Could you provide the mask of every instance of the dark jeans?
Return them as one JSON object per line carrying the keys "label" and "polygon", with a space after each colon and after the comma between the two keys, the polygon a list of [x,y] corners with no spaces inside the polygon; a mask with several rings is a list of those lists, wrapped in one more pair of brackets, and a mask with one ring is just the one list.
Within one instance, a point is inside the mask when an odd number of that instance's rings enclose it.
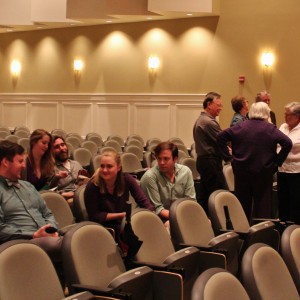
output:
{"label": "dark jeans", "polygon": [[284,221],[292,221],[300,225],[300,173],[287,173],[277,172],[277,177],[278,199],[279,218]]}
{"label": "dark jeans", "polygon": [[224,189],[228,190],[228,188],[223,172],[222,160],[212,157],[206,157],[198,156],[196,164],[197,170],[199,172],[201,180],[199,195],[199,199],[198,201],[202,206],[208,214],[208,201],[210,194],[219,189]]}

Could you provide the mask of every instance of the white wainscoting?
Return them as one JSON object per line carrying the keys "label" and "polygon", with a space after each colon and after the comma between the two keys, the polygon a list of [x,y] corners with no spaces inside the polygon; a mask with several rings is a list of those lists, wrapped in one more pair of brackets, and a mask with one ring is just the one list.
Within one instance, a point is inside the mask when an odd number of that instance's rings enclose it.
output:
{"label": "white wainscoting", "polygon": [[84,136],[89,132],[97,132],[101,134],[104,139],[111,134],[119,134],[125,139],[130,134],[135,133],[139,134],[146,140],[153,137],[157,137],[166,140],[172,136],[180,137],[188,147],[193,143],[192,129],[195,121],[202,109],[202,102],[204,98],[204,94],[87,94],[0,94],[0,124],[10,127],[12,129],[16,126],[25,125],[32,130],[39,128],[43,128],[50,131],[56,128],[61,128],[69,132],[76,132]]}

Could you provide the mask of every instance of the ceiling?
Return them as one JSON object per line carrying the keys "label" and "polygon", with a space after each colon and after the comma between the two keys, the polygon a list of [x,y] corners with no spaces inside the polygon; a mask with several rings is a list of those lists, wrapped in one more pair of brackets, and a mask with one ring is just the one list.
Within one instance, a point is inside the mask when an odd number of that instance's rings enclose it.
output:
{"label": "ceiling", "polygon": [[38,30],[67,27],[95,25],[113,23],[139,22],[146,21],[187,18],[219,15],[219,4],[220,0],[0,0],[0,33],[20,31]]}

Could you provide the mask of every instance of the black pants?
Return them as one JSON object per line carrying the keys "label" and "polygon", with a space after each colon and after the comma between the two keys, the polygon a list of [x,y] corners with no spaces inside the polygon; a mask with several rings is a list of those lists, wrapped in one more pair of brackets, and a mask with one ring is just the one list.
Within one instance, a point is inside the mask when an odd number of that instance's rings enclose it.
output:
{"label": "black pants", "polygon": [[250,223],[253,217],[260,218],[272,218],[272,195],[273,179],[273,175],[272,171],[267,170],[262,172],[256,173],[250,172],[246,170],[237,168],[233,166],[233,170],[235,178],[235,194],[241,203],[245,212]]}
{"label": "black pants", "polygon": [[277,172],[277,177],[278,199],[279,218],[284,221],[292,221],[300,225],[300,173],[287,173]]}
{"label": "black pants", "polygon": [[199,202],[208,214],[208,201],[210,194],[219,189],[224,189],[228,190],[228,188],[223,172],[222,160],[215,158],[198,156],[196,166],[201,178],[201,182],[198,202]]}

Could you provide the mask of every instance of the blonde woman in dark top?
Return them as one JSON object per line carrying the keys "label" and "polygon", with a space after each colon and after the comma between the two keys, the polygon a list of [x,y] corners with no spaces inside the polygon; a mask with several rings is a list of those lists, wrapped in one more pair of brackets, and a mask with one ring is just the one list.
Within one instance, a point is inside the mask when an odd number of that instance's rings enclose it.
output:
{"label": "blonde woman in dark top", "polygon": [[115,229],[119,231],[121,223],[126,214],[125,209],[126,203],[129,199],[129,192],[140,208],[141,207],[154,211],[154,207],[150,201],[146,196],[133,176],[127,173],[123,173],[122,170],[120,155],[115,151],[109,150],[103,152],[100,159],[100,166],[86,186],[84,194],[86,209],[90,220]]}

